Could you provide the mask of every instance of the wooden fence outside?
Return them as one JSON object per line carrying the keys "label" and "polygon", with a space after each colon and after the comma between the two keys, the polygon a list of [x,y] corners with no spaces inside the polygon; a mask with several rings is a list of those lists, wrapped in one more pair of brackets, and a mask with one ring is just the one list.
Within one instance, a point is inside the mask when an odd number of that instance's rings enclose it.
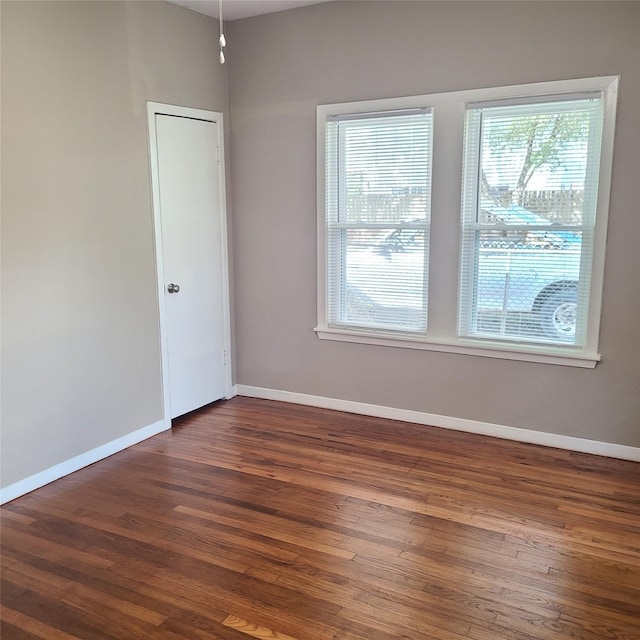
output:
{"label": "wooden fence outside", "polygon": [[[386,195],[382,194],[349,194],[348,199],[349,218],[352,222],[383,223],[397,224],[424,217],[426,198],[423,194]],[[584,199],[584,192],[580,190],[545,190],[543,191],[525,191],[522,198],[521,206],[542,216],[553,223],[564,224],[581,224]],[[503,190],[498,197],[498,205],[507,206],[513,203],[513,192]]]}

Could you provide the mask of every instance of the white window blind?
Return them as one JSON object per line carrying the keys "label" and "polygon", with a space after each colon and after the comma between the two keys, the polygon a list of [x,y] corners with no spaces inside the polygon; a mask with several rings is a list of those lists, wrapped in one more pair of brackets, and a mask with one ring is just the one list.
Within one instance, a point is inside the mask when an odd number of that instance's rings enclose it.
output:
{"label": "white window blind", "polygon": [[325,210],[327,270],[326,302],[328,325],[334,327],[425,335],[427,326],[427,291],[433,115],[429,108],[400,111],[353,114],[328,117],[325,126]]}
{"label": "white window blind", "polygon": [[578,96],[565,95],[527,100],[467,104],[465,125],[462,212],[461,278],[458,321],[460,337],[527,343],[583,347],[586,341],[604,104],[601,92]]}

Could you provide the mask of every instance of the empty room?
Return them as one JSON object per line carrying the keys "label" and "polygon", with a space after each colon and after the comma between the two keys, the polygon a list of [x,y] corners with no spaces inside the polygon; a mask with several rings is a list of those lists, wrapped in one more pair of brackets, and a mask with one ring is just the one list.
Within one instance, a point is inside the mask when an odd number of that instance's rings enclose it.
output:
{"label": "empty room", "polygon": [[638,640],[640,636],[640,365],[640,3],[631,1],[399,0],[0,0],[1,246],[0,636],[4,640],[201,640]]}

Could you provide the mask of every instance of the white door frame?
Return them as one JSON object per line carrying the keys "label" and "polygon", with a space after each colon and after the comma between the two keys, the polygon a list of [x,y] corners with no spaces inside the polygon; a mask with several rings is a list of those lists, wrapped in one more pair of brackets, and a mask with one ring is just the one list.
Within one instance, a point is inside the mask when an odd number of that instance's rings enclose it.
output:
{"label": "white door frame", "polygon": [[219,128],[218,160],[220,187],[220,210],[222,253],[222,286],[224,335],[225,397],[230,398],[235,395],[232,384],[232,372],[229,282],[229,271],[225,175],[224,126],[223,113],[147,101],[147,115],[152,196],[152,202],[154,225],[159,324],[161,351],[162,384],[164,420],[170,426],[170,409],[168,343],[165,302],[165,287],[158,165],[157,142],[155,123],[155,115],[165,115],[196,119],[216,123]]}

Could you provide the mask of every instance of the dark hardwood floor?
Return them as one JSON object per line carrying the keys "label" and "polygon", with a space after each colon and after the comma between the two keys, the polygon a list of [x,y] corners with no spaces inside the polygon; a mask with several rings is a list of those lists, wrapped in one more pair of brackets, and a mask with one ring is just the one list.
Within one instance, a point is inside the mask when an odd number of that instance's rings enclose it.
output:
{"label": "dark hardwood floor", "polygon": [[2,507],[2,640],[134,639],[415,640],[640,639],[640,464],[397,422],[262,400],[235,397],[178,420],[173,429]]}

